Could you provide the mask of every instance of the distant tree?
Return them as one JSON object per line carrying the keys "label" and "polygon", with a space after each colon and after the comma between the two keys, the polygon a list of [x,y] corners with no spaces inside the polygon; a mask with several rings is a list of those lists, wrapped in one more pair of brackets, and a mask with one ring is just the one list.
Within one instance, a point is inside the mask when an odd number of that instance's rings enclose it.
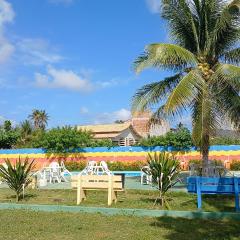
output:
{"label": "distant tree", "polygon": [[44,130],[46,127],[49,119],[49,115],[47,114],[45,110],[40,110],[34,109],[30,115],[29,114],[29,118],[33,121],[34,125],[35,130],[36,129],[40,129]]}
{"label": "distant tree", "polygon": [[125,122],[122,120],[117,120],[113,123],[121,124]]}
{"label": "distant tree", "polygon": [[193,145],[191,134],[191,133],[187,128],[183,127],[176,129],[176,131],[171,131],[166,134],[163,136],[155,136],[142,139],[139,143],[139,145],[143,146],[147,146],[150,147],[155,146],[172,147],[179,151],[183,151],[188,149],[192,147]]}
{"label": "distant tree", "polygon": [[61,127],[54,128],[46,132],[41,132],[43,133],[39,135],[39,138],[35,139],[33,142],[33,147],[39,147],[44,148],[48,151],[46,152],[59,153],[65,153],[70,151],[76,148],[81,148],[89,146],[91,146],[93,139],[92,133],[91,132],[78,130],[69,126],[65,126],[67,127]]}
{"label": "distant tree", "polygon": [[3,127],[5,131],[11,131],[12,129],[12,124],[10,120],[5,120],[3,124]]}
{"label": "distant tree", "polygon": [[13,129],[9,131],[5,131],[4,129],[0,129],[0,148],[3,149],[9,149],[13,148],[16,144],[20,137],[20,131],[19,133],[18,129]]}

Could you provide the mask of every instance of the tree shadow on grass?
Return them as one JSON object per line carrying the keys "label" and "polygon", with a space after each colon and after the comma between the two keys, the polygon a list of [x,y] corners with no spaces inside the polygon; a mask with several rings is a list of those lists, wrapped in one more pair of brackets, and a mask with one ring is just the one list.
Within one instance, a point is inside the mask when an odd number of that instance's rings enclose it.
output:
{"label": "tree shadow on grass", "polygon": [[[213,194],[215,195],[204,195],[202,196],[203,204],[206,205],[206,204],[211,207],[219,211],[231,212],[235,212],[235,207],[234,202],[235,204],[235,199],[233,195],[217,195]],[[204,205],[203,208],[204,210]]]}
{"label": "tree shadow on grass", "polygon": [[240,233],[239,222],[231,220],[222,220],[224,221],[216,220],[208,220],[194,219],[176,218],[166,217],[156,218],[158,219],[150,224],[152,227],[159,228],[166,231],[167,233],[163,239],[170,240],[183,240],[192,239],[196,240],[200,239],[215,240],[226,240],[239,239]]}

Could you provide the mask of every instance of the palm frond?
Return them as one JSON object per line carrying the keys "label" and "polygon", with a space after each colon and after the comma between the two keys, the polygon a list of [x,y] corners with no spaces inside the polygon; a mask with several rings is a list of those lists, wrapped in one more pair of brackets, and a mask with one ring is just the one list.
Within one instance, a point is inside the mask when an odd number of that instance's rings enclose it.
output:
{"label": "palm frond", "polygon": [[223,54],[224,61],[227,63],[233,64],[240,65],[240,48],[236,48],[236,49],[231,50]]}
{"label": "palm frond", "polygon": [[215,53],[217,57],[218,56],[227,51],[233,45],[237,42],[239,41],[240,33],[240,20],[239,16],[240,0],[235,0],[229,3],[229,1],[223,1],[224,6],[220,7],[223,9],[220,11],[218,11],[218,15],[220,12],[220,16],[217,16],[217,21],[215,25],[214,30],[211,34],[211,45],[209,49],[208,48],[209,52]]}
{"label": "palm frond", "polygon": [[206,85],[205,81],[197,70],[192,70],[185,76],[182,79],[175,88],[170,95],[167,100],[164,110],[168,115],[173,115],[176,113],[180,114],[182,109],[186,110],[185,109],[190,106],[191,102],[195,99],[196,100],[198,96],[198,92]]}
{"label": "palm frond", "polygon": [[135,62],[134,63],[134,68],[137,73],[141,72],[144,69],[150,67],[154,67],[173,70],[180,70],[180,71],[190,67],[196,66],[197,62],[197,60],[195,56],[189,51],[177,45],[172,44],[156,43],[157,44],[152,44],[147,46],[144,54],[137,58]]}
{"label": "palm frond", "polygon": [[133,98],[132,103],[132,110],[133,112],[137,111],[141,111],[152,105],[156,104],[157,103],[166,97],[178,83],[183,75],[180,73],[170,77],[168,77],[161,81],[145,85],[142,88],[138,89]]}

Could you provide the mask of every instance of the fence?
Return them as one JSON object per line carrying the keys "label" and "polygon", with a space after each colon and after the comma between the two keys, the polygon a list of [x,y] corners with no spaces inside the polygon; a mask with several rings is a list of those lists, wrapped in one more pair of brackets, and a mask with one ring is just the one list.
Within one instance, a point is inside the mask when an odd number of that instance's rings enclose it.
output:
{"label": "fence", "polygon": [[[173,152],[180,160],[183,168],[187,168],[189,160],[194,159],[200,159],[200,152],[196,148],[192,148],[185,151],[178,151],[170,147],[169,148],[157,147],[114,147],[110,148],[104,147],[97,147],[95,148],[90,148],[76,149],[69,153],[53,153],[55,154],[48,153],[43,149],[4,149],[0,150],[0,163],[6,159],[15,160],[19,158],[19,157],[23,158],[27,157],[30,159],[34,159],[39,167],[52,161],[55,160],[63,159],[67,161],[85,161],[92,160],[99,161],[101,160],[114,162],[123,161],[130,162],[141,161],[145,161],[147,156],[148,152],[155,152],[166,151]],[[210,158],[211,159],[224,161],[223,162],[226,167],[229,167],[232,161],[236,160],[240,161],[240,145],[220,146],[211,146],[209,154]]]}

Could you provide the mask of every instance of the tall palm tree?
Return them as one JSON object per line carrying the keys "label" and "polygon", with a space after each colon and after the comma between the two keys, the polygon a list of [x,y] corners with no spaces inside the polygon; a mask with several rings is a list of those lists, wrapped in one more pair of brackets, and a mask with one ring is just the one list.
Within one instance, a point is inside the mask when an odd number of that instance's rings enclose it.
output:
{"label": "tall palm tree", "polygon": [[199,146],[202,154],[203,167],[207,175],[207,171],[209,152],[210,138],[214,133],[216,129],[220,127],[222,119],[228,119],[236,127],[240,130],[240,98],[239,94],[240,90],[240,49],[239,45],[240,35],[240,0],[229,1],[225,0],[162,0],[161,14],[168,24],[173,44],[163,43],[159,43],[151,44],[147,46],[144,53],[137,58],[134,64],[135,71],[139,72],[146,68],[151,67],[167,70],[169,70],[175,74],[160,81],[148,84],[137,90],[133,98],[133,111],[139,110],[143,110],[150,107],[157,107],[153,117],[158,118],[164,115],[168,117],[183,114],[186,109],[190,110],[192,116],[193,134],[193,138],[196,145]]}
{"label": "tall palm tree", "polygon": [[45,110],[39,110],[35,109],[31,112],[33,113],[29,115],[29,118],[33,121],[34,125],[35,130],[36,129],[40,129],[44,130],[46,128],[48,120],[49,120],[49,116],[46,112]]}

